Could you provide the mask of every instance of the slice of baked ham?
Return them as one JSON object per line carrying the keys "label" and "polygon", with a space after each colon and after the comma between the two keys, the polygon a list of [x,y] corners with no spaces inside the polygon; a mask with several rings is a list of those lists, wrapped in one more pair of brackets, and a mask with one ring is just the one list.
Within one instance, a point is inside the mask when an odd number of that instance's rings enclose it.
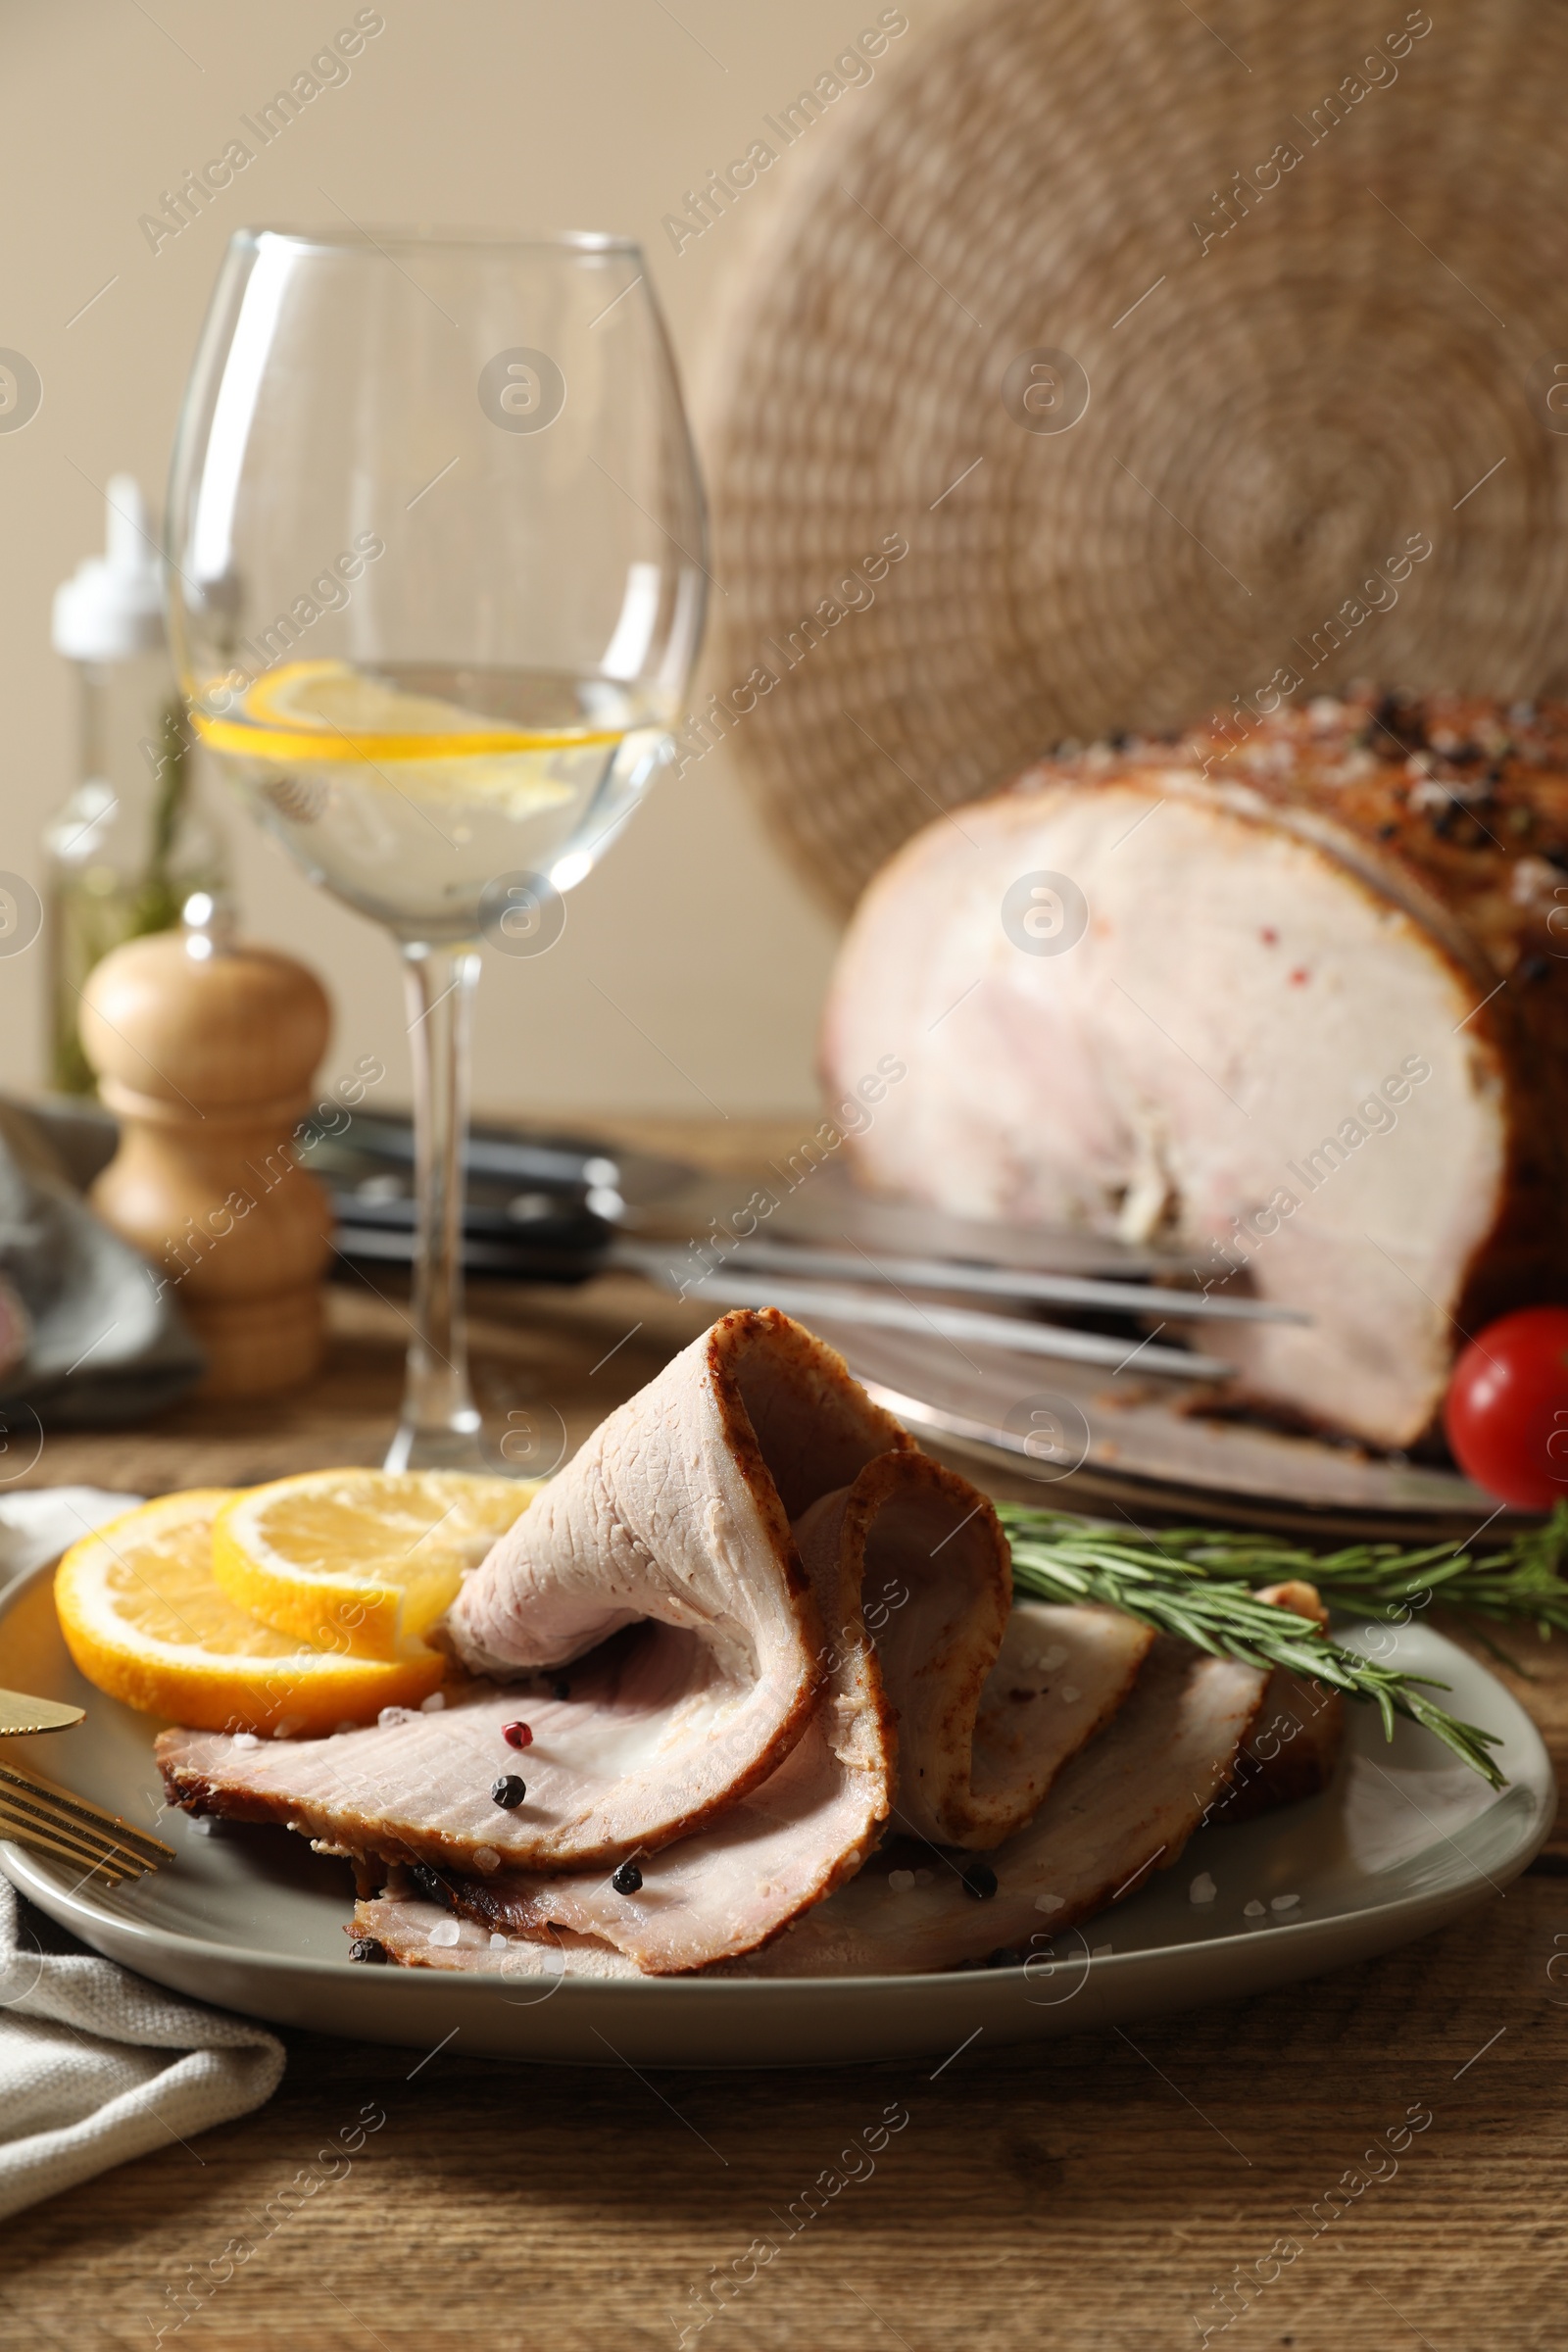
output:
{"label": "slice of baked ham", "polygon": [[1560,1203],[1568,1127],[1557,1072],[1568,1050],[1568,969],[1559,936],[1568,858],[1568,709],[1522,711],[1456,696],[1380,703],[1366,696],[1288,707],[1253,725],[1046,760],[1008,790],[924,831],[898,853],[860,901],[842,951],[823,1024],[823,1072],[835,1100],[891,1049],[908,1068],[848,1149],[868,1187],[969,1217],[1057,1223],[1184,1245],[1223,1279],[1227,1259],[1246,1261],[1258,1296],[1309,1311],[1311,1324],[1237,1323],[1225,1335],[1245,1395],[1392,1448],[1409,1446],[1434,1422],[1459,1335],[1506,1306],[1568,1294]]}
{"label": "slice of baked ham", "polygon": [[[387,1709],[377,1725],[315,1740],[258,1741],[212,1733],[172,1731],[161,1735],[157,1751],[171,1798],[189,1811],[285,1825],[331,1852],[492,1873],[509,1861],[550,1867],[612,1865],[630,1851],[661,1844],[731,1800],[728,1789],[704,1770],[705,1752],[720,1742],[733,1694],[704,1675],[705,1657],[691,1636],[651,1628],[629,1631],[573,1671],[564,1685],[501,1689],[487,1681],[450,1690],[438,1713]],[[500,1777],[523,1778],[526,1801],[509,1809],[490,1793]],[[506,1742],[502,1726],[521,1717],[533,1731],[532,1744],[520,1755]]]}
{"label": "slice of baked ham", "polygon": [[[1332,1778],[1343,1740],[1345,1702],[1339,1690],[1277,1667],[1266,1685],[1256,1718],[1240,1751],[1230,1786],[1210,1809],[1209,1819],[1215,1826],[1230,1826],[1319,1792]],[[1315,1587],[1296,1579],[1267,1590],[1266,1598],[1315,1622],[1326,1632],[1330,1614]]]}
{"label": "slice of baked ham", "polygon": [[382,1895],[358,1901],[348,1933],[354,1937],[371,1939],[398,1965],[503,1976],[511,1980],[533,1980],[518,1989],[525,1997],[546,1998],[564,1975],[628,1979],[642,1974],[634,1962],[601,1942],[564,1934],[548,1941],[514,1940],[457,1916],[442,1905],[407,1895]]}
{"label": "slice of baked ham", "polygon": [[950,1844],[992,1844],[1029,1820],[1058,1773],[1124,1699],[1152,1637],[1117,1612],[1025,1604],[1000,1640],[993,1608],[1006,1566],[994,1514],[962,1480],[917,1453],[880,1457],[844,1494],[816,1506],[796,1529],[831,1638],[827,1680],[810,1724],[781,1768],[713,1823],[640,1862],[641,1885],[625,1893],[606,1874],[452,1876],[443,1885],[456,1913],[506,1936],[588,1936],[617,1949],[651,1975],[688,1971],[760,1948],[861,1870],[886,1822],[913,1832],[925,1822]]}
{"label": "slice of baked ham", "polygon": [[1257,1714],[1267,1677],[1231,1659],[1209,1657],[1169,1637],[1157,1639],[1127,1701],[1104,1731],[1064,1769],[1034,1820],[987,1857],[996,1891],[941,1851],[890,1848],[781,1939],[747,1963],[747,1973],[793,1977],[900,1974],[942,1970],[1008,1948],[1057,1966],[1054,1936],[1131,1894],[1155,1868],[1169,1867],[1228,1783],[1243,1741]]}
{"label": "slice of baked ham", "polygon": [[[470,1871],[602,1865],[665,1844],[734,1805],[784,1762],[810,1719],[823,1672],[823,1626],[789,1525],[883,1452],[913,1451],[909,1437],[850,1379],[839,1356],[787,1318],[769,1309],[724,1316],[603,1425],[468,1581],[450,1616],[455,1644],[480,1673],[522,1674],[557,1668],[595,1646],[592,1666],[572,1668],[565,1697],[498,1690],[490,1680],[452,1694],[443,1709],[319,1740],[268,1743],[185,1731],[163,1734],[157,1749],[172,1797],[191,1810],[287,1823],[333,1851],[423,1861]],[[521,1764],[527,1799],[513,1808],[492,1801],[492,1784]],[[520,1759],[501,1739],[502,1723],[525,1712],[535,1740]]]}
{"label": "slice of baked ham", "polygon": [[[1007,1949],[1038,1971],[1043,1997],[1066,1997],[1087,1957],[1081,1941],[1057,1945],[1057,1936],[1139,1889],[1155,1870],[1171,1867],[1198,1827],[1238,1818],[1226,1802],[1240,1785],[1250,1811],[1314,1792],[1332,1769],[1333,1740],[1320,1736],[1311,1770],[1299,1759],[1289,1782],[1243,1781],[1248,1745],[1268,1720],[1263,1710],[1284,1696],[1280,1681],[1228,1659],[1209,1657],[1169,1637],[1159,1637],[1121,1710],[1061,1773],[1037,1816],[987,1858],[997,1888],[985,1895],[964,1881],[964,1860],[932,1846],[894,1843],[766,1948],[721,1963],[712,1974],[808,1978],[938,1972]],[[373,1936],[403,1964],[544,1977],[566,1973],[628,1974],[633,1963],[603,1935],[557,1934],[557,1947],[519,1941],[473,1917],[452,1918],[433,1905],[386,1898],[358,1905],[353,1933]],[[1284,1605],[1302,1608],[1302,1587],[1277,1592]]]}
{"label": "slice of baked ham", "polygon": [[[508,1872],[487,1883],[457,1876],[444,1882],[453,1907],[490,1931],[550,1939],[561,1931],[600,1937],[650,1973],[681,1972],[758,1946],[860,1867],[887,1818],[895,1768],[896,1733],[862,1609],[866,1547],[883,1516],[897,1517],[910,1487],[925,1492],[922,1541],[958,1528],[961,1503],[947,1500],[944,1483],[967,1493],[960,1482],[911,1451],[885,1453],[865,1467],[851,1487],[813,1506],[795,1526],[800,1551],[823,1635],[821,1687],[811,1715],[790,1752],[767,1778],[693,1834],[639,1861],[639,1885],[627,1892],[605,1873],[545,1876]],[[977,1551],[988,1539],[965,1528],[959,1539],[965,1552]]]}
{"label": "slice of baked ham", "polygon": [[761,1745],[788,1735],[812,1701],[818,1629],[789,1527],[821,1496],[847,1486],[874,1455],[913,1445],[900,1425],[871,1402],[835,1352],[776,1309],[725,1315],[601,1425],[466,1583],[446,1621],[454,1648],[471,1672],[506,1675],[568,1662],[628,1622],[647,1618],[696,1632],[724,1681],[749,1693],[740,1743]]}

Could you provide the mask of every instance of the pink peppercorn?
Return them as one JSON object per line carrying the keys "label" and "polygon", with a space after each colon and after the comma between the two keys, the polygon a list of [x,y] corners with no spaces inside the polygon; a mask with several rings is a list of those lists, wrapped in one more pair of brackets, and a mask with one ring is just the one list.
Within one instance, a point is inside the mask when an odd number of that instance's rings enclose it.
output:
{"label": "pink peppercorn", "polygon": [[513,1721],[502,1726],[503,1736],[509,1745],[519,1749],[527,1747],[532,1742],[533,1735],[529,1726],[521,1721]]}

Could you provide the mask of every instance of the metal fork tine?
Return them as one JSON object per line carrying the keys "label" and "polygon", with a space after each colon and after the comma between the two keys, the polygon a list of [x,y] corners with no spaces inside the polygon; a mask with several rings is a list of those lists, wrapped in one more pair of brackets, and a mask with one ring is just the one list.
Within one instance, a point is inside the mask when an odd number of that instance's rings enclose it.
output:
{"label": "metal fork tine", "polygon": [[121,1818],[40,1777],[24,1773],[9,1763],[0,1760],[0,1789],[8,1789],[42,1808],[63,1825],[86,1832],[91,1837],[104,1837],[150,1869],[176,1859],[174,1849],[152,1834],[135,1829]]}
{"label": "metal fork tine", "polygon": [[93,1846],[84,1835],[78,1838],[54,1825],[26,1816],[0,1798],[0,1836],[100,1873],[114,1886],[146,1875],[146,1866],[133,1861],[121,1852]]}
{"label": "metal fork tine", "polygon": [[93,1875],[112,1886],[137,1883],[146,1873],[123,1863],[121,1858],[93,1851],[35,1824],[17,1821],[0,1811],[0,1838],[31,1850],[57,1857],[78,1871]]}
{"label": "metal fork tine", "polygon": [[112,1852],[119,1854],[126,1867],[140,1871],[151,1867],[142,1856],[122,1840],[112,1838],[107,1832],[77,1823],[51,1806],[46,1798],[27,1796],[7,1785],[0,1785],[0,1815],[19,1822],[43,1828],[95,1853]]}

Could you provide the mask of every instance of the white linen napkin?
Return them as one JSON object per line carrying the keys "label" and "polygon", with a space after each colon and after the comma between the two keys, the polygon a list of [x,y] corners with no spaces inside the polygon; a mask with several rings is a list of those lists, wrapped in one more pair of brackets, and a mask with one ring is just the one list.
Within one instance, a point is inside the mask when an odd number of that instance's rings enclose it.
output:
{"label": "white linen napkin", "polygon": [[[279,2039],[263,2028],[175,1996],[79,1946],[20,1900],[10,1884],[0,1878],[0,2218],[134,2157],[188,2137],[264,2105],[281,2079],[285,2055]],[[54,1555],[82,1534],[132,1507],[139,1498],[83,1487],[21,1492],[0,1500],[0,1584]]]}
{"label": "white linen napkin", "polygon": [[284,2070],[284,2050],[277,2038],[260,2026],[185,2001],[98,1956],[42,1949],[47,1938],[24,1920],[15,1888],[0,1881],[0,2218],[143,2154],[259,2108],[272,2094]]}

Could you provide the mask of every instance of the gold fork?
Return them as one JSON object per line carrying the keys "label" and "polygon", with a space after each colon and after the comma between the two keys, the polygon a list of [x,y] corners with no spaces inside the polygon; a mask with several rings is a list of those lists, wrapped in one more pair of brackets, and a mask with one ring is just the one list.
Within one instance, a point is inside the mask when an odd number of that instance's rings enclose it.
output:
{"label": "gold fork", "polygon": [[[160,1839],[51,1782],[0,1760],[0,1836],[83,1868],[83,1875],[101,1877],[112,1886],[140,1877],[175,1858],[174,1849]],[[0,1689],[0,1738],[29,1736],[70,1728],[83,1719],[83,1709]]]}

